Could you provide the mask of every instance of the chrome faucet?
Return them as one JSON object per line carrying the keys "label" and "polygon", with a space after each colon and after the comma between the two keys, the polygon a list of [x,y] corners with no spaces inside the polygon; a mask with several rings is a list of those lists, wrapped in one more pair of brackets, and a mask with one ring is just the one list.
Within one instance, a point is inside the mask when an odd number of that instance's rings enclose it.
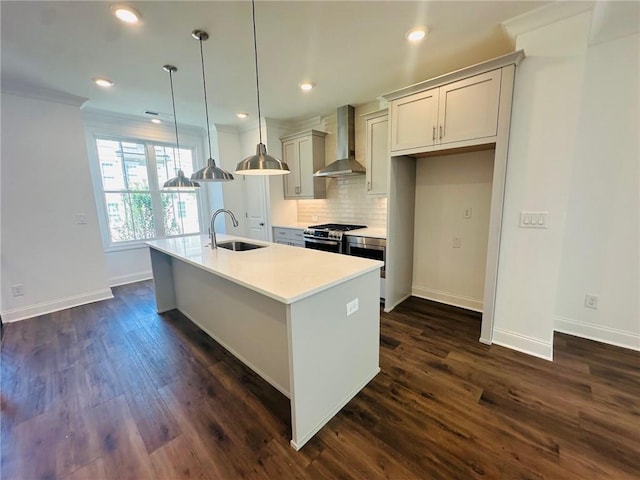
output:
{"label": "chrome faucet", "polygon": [[217,215],[221,213],[225,213],[229,214],[232,220],[234,227],[238,227],[239,223],[234,215],[230,210],[226,209],[217,209],[213,214],[211,218],[209,231],[210,235],[210,244],[212,249],[217,249],[217,243],[215,230],[214,223]]}

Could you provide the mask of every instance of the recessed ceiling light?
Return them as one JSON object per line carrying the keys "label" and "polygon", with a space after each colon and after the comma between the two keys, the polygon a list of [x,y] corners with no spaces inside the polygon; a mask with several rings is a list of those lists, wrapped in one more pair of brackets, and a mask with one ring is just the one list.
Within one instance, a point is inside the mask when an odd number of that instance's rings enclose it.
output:
{"label": "recessed ceiling light", "polygon": [[99,86],[107,88],[113,86],[114,82],[108,79],[102,77],[98,77],[93,79],[94,83]]}
{"label": "recessed ceiling light", "polygon": [[239,118],[242,119],[248,118],[249,114],[245,112],[240,112],[235,115]]}
{"label": "recessed ceiling light", "polygon": [[162,122],[161,120],[156,118],[152,118],[151,121],[152,123],[157,124],[161,124]]}
{"label": "recessed ceiling light", "polygon": [[120,20],[126,23],[133,24],[137,23],[141,20],[141,15],[138,11],[131,7],[123,5],[115,5],[111,7],[111,9],[114,15]]}
{"label": "recessed ceiling light", "polygon": [[304,82],[300,84],[299,83],[299,88],[304,91],[307,92],[313,89],[315,85],[314,83],[308,82]]}
{"label": "recessed ceiling light", "polygon": [[406,33],[406,37],[408,41],[415,43],[419,42],[423,39],[424,39],[427,33],[427,28],[425,27],[417,27],[413,29]]}

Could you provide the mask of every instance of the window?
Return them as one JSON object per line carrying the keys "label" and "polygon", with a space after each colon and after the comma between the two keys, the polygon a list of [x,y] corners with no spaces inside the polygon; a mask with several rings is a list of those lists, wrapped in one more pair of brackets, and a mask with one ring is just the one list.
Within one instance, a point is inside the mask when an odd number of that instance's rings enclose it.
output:
{"label": "window", "polygon": [[198,191],[162,191],[161,186],[181,168],[188,177],[194,170],[194,152],[188,148],[182,148],[178,151],[174,147],[148,142],[97,138],[96,143],[107,217],[109,238],[112,245],[200,232]]}

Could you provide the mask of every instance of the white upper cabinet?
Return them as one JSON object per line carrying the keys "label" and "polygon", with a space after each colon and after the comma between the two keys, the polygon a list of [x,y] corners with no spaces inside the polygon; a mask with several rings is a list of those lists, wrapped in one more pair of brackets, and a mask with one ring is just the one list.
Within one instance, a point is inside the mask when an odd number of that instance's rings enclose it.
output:
{"label": "white upper cabinet", "polygon": [[389,133],[388,128],[388,113],[386,109],[378,112],[373,113],[363,116],[365,122],[366,136],[366,150],[365,154],[366,164],[366,177],[367,193],[373,195],[386,195],[387,191],[388,177],[390,156],[388,142]]}
{"label": "white upper cabinet", "polygon": [[498,69],[393,100],[391,104],[391,151],[396,154],[425,152],[490,143],[495,140],[497,132],[501,77],[501,70]]}
{"label": "white upper cabinet", "polygon": [[444,144],[493,137],[497,134],[498,113],[501,77],[501,70],[496,70],[443,86],[439,88],[438,142]]}
{"label": "white upper cabinet", "polygon": [[392,102],[391,107],[392,128],[391,133],[391,151],[397,151],[435,145],[436,136],[436,126],[438,122],[438,110],[439,88],[430,90],[405,97]]}
{"label": "white upper cabinet", "polygon": [[303,199],[326,198],[326,182],[324,177],[313,177],[314,172],[325,166],[325,148],[324,144],[326,133],[315,130],[308,131],[286,136],[281,138],[283,155],[283,159],[290,169],[290,173],[283,176],[285,199]]}

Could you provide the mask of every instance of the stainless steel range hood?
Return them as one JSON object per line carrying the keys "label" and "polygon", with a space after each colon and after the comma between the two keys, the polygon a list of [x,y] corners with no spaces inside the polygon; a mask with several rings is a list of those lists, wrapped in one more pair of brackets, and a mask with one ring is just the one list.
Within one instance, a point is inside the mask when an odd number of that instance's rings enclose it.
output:
{"label": "stainless steel range hood", "polygon": [[338,108],[337,113],[337,153],[338,159],[314,173],[315,177],[338,177],[356,175],[361,175],[366,173],[365,167],[355,160],[355,108],[349,104]]}

